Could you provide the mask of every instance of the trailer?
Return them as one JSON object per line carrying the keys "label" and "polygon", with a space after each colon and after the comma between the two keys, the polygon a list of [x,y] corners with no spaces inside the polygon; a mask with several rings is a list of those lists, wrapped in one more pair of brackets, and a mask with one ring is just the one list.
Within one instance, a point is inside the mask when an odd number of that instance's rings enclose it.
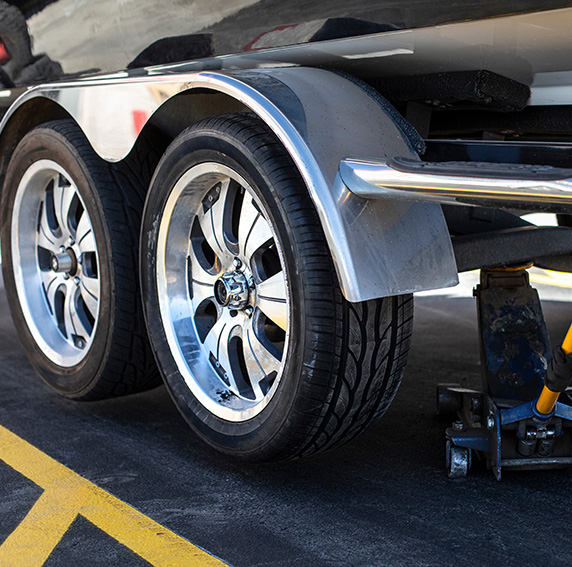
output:
{"label": "trailer", "polygon": [[[0,181],[0,232],[3,276],[14,322],[32,364],[46,383],[59,394],[75,400],[94,400],[151,389],[164,381],[179,410],[197,434],[220,451],[249,460],[282,460],[302,457],[343,444],[366,430],[385,413],[402,379],[411,337],[414,292],[455,286],[460,272],[476,269],[521,274],[528,264],[572,272],[572,144],[571,8],[562,3],[515,2],[510,6],[476,6],[414,3],[400,9],[365,0],[315,5],[266,1],[164,3],[113,1],[94,3],[58,0],[50,2],[0,2]],[[488,372],[482,395],[441,388],[442,405],[467,417],[447,433],[450,475],[466,474],[473,449],[486,453],[499,479],[501,464],[521,467],[569,464],[569,417],[563,399],[539,416],[513,409],[539,397],[552,356],[534,298],[524,304],[538,333],[529,333],[524,353],[535,351],[532,375],[530,357],[509,375]],[[529,282],[502,277],[494,280],[509,304]],[[532,224],[527,213],[551,212],[558,226]],[[556,439],[550,450],[520,443],[522,436]],[[511,409],[510,433],[503,432],[501,413]],[[483,356],[500,347],[493,340],[483,339]],[[499,321],[482,315],[483,336]],[[507,455],[500,455],[501,433],[506,436]],[[522,320],[523,310],[512,312],[513,321]],[[483,311],[492,301],[482,294]],[[499,396],[492,391],[509,381]]]}

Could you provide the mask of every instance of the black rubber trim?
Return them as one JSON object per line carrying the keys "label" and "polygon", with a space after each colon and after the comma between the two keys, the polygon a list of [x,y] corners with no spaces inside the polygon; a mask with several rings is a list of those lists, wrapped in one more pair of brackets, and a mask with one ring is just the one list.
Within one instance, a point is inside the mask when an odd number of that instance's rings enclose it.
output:
{"label": "black rubber trim", "polygon": [[545,378],[545,385],[553,392],[564,392],[568,387],[571,381],[572,371],[572,353],[565,353],[561,347],[556,347],[553,351],[553,356]]}
{"label": "black rubber trim", "polygon": [[[521,264],[531,262],[545,265],[552,256],[563,256],[567,257],[572,249],[572,229],[564,227],[547,227],[526,226],[494,231],[452,237],[452,243],[459,272],[467,271],[482,268]],[[560,260],[562,268],[566,259]]]}
{"label": "black rubber trim", "polygon": [[558,168],[546,165],[513,164],[482,162],[463,162],[459,161],[441,162],[425,162],[403,157],[387,159],[387,165],[393,169],[406,173],[477,178],[494,178],[503,179],[548,181],[572,178],[572,169]]}

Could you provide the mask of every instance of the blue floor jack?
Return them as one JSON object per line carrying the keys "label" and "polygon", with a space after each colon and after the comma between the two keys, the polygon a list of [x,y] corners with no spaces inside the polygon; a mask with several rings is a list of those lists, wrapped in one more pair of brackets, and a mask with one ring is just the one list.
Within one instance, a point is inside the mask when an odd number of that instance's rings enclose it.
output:
{"label": "blue floor jack", "polygon": [[563,343],[552,352],[537,291],[530,286],[527,267],[484,269],[474,293],[477,300],[482,374],[482,391],[476,391],[449,384],[439,384],[437,392],[439,414],[456,413],[458,418],[446,432],[446,464],[449,477],[458,478],[467,476],[474,455],[484,458],[499,481],[502,468],[522,469],[555,468],[572,465],[572,398],[567,390],[572,376],[572,325]]}

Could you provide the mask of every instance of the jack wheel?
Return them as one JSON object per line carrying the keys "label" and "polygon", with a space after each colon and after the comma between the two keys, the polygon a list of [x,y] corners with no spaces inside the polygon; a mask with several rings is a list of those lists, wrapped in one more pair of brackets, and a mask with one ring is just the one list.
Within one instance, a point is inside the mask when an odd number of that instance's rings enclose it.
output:
{"label": "jack wheel", "polygon": [[470,449],[453,445],[451,441],[447,441],[446,450],[447,471],[449,478],[464,478],[467,476],[471,463],[471,453]]}

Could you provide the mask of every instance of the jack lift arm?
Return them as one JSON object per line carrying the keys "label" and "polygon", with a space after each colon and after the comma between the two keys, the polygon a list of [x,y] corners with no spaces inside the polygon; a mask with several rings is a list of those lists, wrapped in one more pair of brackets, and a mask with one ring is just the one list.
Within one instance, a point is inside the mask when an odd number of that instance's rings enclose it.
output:
{"label": "jack lift arm", "polygon": [[501,469],[507,467],[515,469],[552,468],[572,465],[572,398],[566,391],[572,376],[572,325],[562,345],[551,354],[550,344],[537,292],[530,285],[527,267],[482,270],[480,283],[475,290],[479,324],[482,378],[482,392],[471,390],[454,385],[442,384],[437,388],[439,413],[457,413],[458,419],[446,432],[446,455],[448,475],[452,478],[465,477],[470,469],[473,453],[484,456],[497,479],[501,480]]}

